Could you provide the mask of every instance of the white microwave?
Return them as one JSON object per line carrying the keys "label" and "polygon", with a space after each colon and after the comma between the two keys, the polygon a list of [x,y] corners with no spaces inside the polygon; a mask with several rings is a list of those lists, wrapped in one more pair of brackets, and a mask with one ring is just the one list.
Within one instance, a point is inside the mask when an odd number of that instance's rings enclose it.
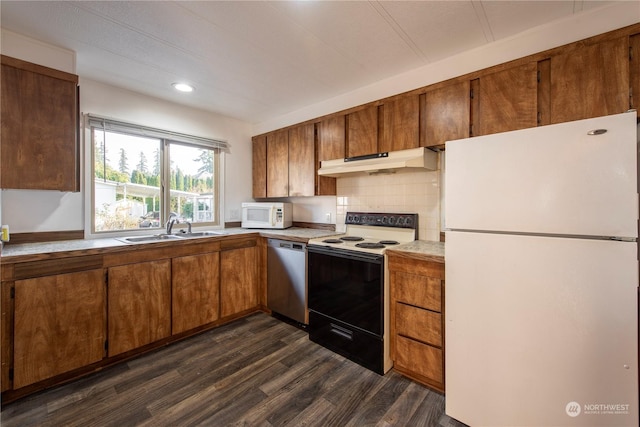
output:
{"label": "white microwave", "polygon": [[280,202],[249,202],[242,204],[242,222],[241,227],[246,228],[275,229],[285,229],[292,226],[292,204]]}

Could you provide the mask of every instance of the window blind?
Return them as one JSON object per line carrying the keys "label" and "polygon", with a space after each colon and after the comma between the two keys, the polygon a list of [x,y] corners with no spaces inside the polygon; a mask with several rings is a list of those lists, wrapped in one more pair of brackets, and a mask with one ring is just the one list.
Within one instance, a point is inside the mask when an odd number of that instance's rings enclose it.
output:
{"label": "window blind", "polygon": [[219,149],[227,151],[230,145],[225,141],[201,137],[171,131],[134,124],[115,120],[90,114],[86,114],[87,122],[90,127],[110,132],[121,133],[145,137],[160,139],[176,143],[184,143],[212,149]]}

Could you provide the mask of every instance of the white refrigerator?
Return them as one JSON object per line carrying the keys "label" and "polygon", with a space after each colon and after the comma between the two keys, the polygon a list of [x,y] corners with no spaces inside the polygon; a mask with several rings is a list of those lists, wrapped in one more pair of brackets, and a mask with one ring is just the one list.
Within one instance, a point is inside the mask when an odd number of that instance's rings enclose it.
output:
{"label": "white refrigerator", "polygon": [[635,111],[623,114],[447,142],[445,153],[445,225],[446,229],[445,298],[445,370],[446,414],[470,426],[638,426],[638,155],[638,128]]}

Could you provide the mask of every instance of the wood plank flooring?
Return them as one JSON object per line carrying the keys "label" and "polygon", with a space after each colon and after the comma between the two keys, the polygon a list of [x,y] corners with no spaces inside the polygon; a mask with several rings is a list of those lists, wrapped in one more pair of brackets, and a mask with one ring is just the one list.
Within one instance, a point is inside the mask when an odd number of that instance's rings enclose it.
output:
{"label": "wood plank flooring", "polygon": [[68,384],[33,395],[2,407],[0,422],[3,427],[48,426],[324,426],[430,426],[459,427],[464,425],[444,415],[444,397],[392,371],[384,376],[378,375],[310,341],[305,332],[262,313],[258,313]]}

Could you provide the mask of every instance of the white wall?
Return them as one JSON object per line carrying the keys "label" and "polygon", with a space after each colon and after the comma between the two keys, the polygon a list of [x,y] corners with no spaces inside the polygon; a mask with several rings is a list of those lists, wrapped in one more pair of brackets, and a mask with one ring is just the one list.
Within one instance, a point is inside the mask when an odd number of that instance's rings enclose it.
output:
{"label": "white wall", "polygon": [[[250,124],[234,119],[172,103],[80,77],[81,104],[82,114],[88,113],[143,125],[199,136],[227,141],[230,145],[229,153],[225,153],[224,198],[224,221],[240,221],[241,202],[252,200],[252,161],[251,128]],[[185,96],[177,92],[176,96]]]}
{"label": "white wall", "polygon": [[[9,224],[11,233],[22,232],[71,230],[83,229],[83,201],[81,193],[69,193],[53,191],[19,190],[2,190],[0,194],[0,214],[3,224]],[[76,58],[74,52],[54,46],[2,29],[0,49],[2,54],[71,73],[75,73],[76,67]]]}
{"label": "white wall", "polygon": [[600,8],[594,8],[574,15],[486,45],[460,54],[389,78],[336,97],[257,124],[253,127],[253,134],[256,135],[388,97],[496,65],[549,49],[640,22],[640,7],[637,0],[610,3]]}
{"label": "white wall", "polygon": [[[251,126],[247,123],[212,113],[187,107],[86,79],[80,77],[80,111],[179,132],[229,141],[231,151],[225,155],[224,200],[224,221],[238,221],[241,203],[251,199],[252,181]],[[84,200],[84,187],[82,193],[72,193],[52,191],[18,190],[3,190],[1,194],[1,219],[3,224],[10,224],[11,233],[74,230],[85,229]],[[2,47],[3,54],[69,72],[75,73],[75,56],[73,52],[16,34],[2,29]]]}

